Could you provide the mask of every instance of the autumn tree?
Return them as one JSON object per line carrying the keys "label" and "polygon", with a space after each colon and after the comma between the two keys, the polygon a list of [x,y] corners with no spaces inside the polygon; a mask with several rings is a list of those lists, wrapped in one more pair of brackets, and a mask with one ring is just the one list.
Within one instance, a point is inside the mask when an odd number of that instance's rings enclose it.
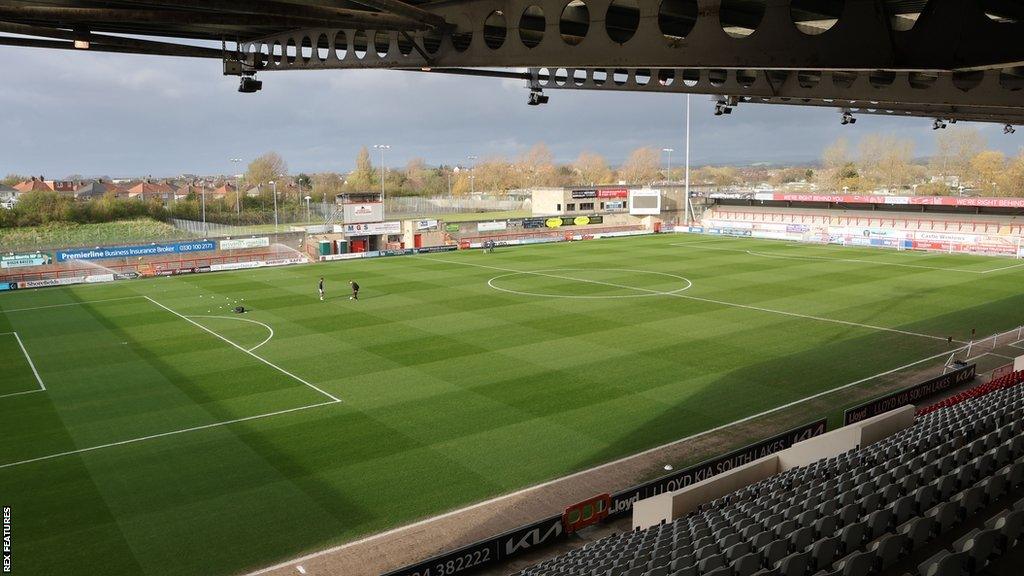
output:
{"label": "autumn tree", "polygon": [[261,189],[266,188],[269,182],[278,180],[281,176],[286,174],[288,169],[285,161],[277,152],[268,152],[256,158],[249,164],[245,177],[245,182],[248,187],[259,186]]}
{"label": "autumn tree", "polygon": [[1024,197],[1024,151],[1021,151],[1018,155],[1007,163],[1005,170],[1000,180],[1000,189],[1003,195],[1019,197]]}
{"label": "autumn tree", "polygon": [[913,141],[890,134],[868,134],[861,139],[859,147],[860,155],[859,161],[862,174],[866,175],[869,179],[882,185],[891,191],[911,184],[915,172],[911,166],[913,155]]}
{"label": "autumn tree", "polygon": [[595,185],[608,183],[612,181],[612,172],[605,158],[598,154],[586,151],[583,151],[578,157],[572,166],[573,171],[576,177],[576,183],[583,185]]}
{"label": "autumn tree", "polygon": [[5,176],[1,181],[0,179],[0,184],[9,186],[13,186],[28,179],[28,177],[21,175],[10,173]]}
{"label": "autumn tree", "polygon": [[944,178],[952,176],[956,184],[962,184],[971,178],[971,160],[984,150],[985,144],[984,138],[976,128],[971,126],[952,126],[948,129],[936,131],[936,152],[931,160],[930,167],[932,172]]}
{"label": "autumn tree", "polygon": [[331,201],[339,194],[343,191],[344,180],[339,174],[332,172],[315,173],[311,179],[312,196],[314,200],[318,202]]}
{"label": "autumn tree", "polygon": [[1001,152],[990,150],[986,150],[974,156],[970,162],[970,168],[974,178],[976,187],[986,195],[1001,195],[1000,184],[1005,175],[1006,160],[1005,155]]}
{"label": "autumn tree", "polygon": [[839,191],[845,188],[858,188],[859,175],[854,164],[850,158],[848,141],[842,137],[823,150],[822,161],[822,168],[818,177],[828,190]]}
{"label": "autumn tree", "polygon": [[632,151],[626,162],[619,168],[619,178],[628,183],[638,184],[651,182],[659,177],[659,152],[650,147],[642,147]]}
{"label": "autumn tree", "polygon": [[518,187],[525,189],[541,186],[550,186],[555,184],[556,172],[553,156],[549,148],[542,142],[533,146],[519,158],[515,165],[515,169],[518,180]]}

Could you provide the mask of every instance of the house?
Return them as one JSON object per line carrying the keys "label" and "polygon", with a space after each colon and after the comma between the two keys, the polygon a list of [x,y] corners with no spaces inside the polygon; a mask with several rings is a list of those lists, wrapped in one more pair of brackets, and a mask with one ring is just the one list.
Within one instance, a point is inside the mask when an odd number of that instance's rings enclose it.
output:
{"label": "house", "polygon": [[74,197],[78,200],[91,200],[101,198],[109,194],[118,197],[123,197],[127,194],[123,189],[109,181],[105,181],[103,179],[85,182],[74,191]]}
{"label": "house", "polygon": [[22,193],[36,191],[53,191],[53,189],[48,186],[42,177],[37,178],[32,176],[30,180],[21,182],[15,185],[14,187],[17,191]]}
{"label": "house", "polygon": [[0,185],[0,208],[11,209],[17,201],[20,193],[16,188],[1,184]]}
{"label": "house", "polygon": [[165,203],[173,201],[176,191],[174,188],[164,182],[154,183],[148,180],[145,180],[128,189],[128,198],[136,198],[144,201],[155,198]]}

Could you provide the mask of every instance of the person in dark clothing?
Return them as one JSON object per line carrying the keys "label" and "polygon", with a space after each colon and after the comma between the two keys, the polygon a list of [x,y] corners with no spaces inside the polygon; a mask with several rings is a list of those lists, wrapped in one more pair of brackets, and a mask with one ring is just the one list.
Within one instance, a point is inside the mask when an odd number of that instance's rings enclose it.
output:
{"label": "person in dark clothing", "polygon": [[352,300],[358,300],[358,294],[360,289],[359,284],[354,281],[349,281],[352,289],[352,296],[349,298]]}
{"label": "person in dark clothing", "polygon": [[324,299],[325,294],[324,289],[324,279],[322,276],[319,281],[318,288],[320,300],[323,301]]}

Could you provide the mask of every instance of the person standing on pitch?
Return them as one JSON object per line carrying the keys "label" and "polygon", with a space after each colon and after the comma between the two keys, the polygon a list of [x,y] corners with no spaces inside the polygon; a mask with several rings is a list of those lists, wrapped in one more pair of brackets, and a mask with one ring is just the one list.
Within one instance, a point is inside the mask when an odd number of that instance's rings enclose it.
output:
{"label": "person standing on pitch", "polygon": [[352,295],[349,300],[358,300],[359,284],[354,281],[350,281],[352,291]]}
{"label": "person standing on pitch", "polygon": [[319,297],[322,302],[324,299],[324,278],[320,277],[319,283],[318,285]]}

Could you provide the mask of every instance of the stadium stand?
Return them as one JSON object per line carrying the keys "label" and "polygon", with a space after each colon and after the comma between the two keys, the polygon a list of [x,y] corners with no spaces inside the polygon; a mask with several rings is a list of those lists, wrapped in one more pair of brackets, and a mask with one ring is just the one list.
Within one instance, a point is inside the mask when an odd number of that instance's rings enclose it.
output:
{"label": "stadium stand", "polygon": [[921,411],[913,425],[873,444],[783,472],[705,504],[685,516],[646,529],[613,535],[520,572],[518,576],[865,576],[869,574],[939,576],[977,574],[1021,544],[1024,521],[1024,493],[1024,415],[1024,373],[1015,372]]}

